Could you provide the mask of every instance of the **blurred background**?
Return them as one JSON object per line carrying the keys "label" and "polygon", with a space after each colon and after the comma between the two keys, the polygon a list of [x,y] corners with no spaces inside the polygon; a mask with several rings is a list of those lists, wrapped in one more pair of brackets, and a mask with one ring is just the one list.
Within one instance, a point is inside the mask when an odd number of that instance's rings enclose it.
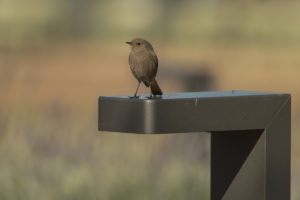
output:
{"label": "blurred background", "polygon": [[[292,200],[300,199],[300,103],[300,1],[254,0],[250,1],[230,0],[130,0],[126,1],[116,0],[107,1],[101,0],[0,0],[0,181],[0,200],[28,199],[26,200],[78,199],[140,200],[165,199],[179,200],[186,199],[209,199],[209,134],[203,133],[160,135],[141,135],[110,133],[98,133],[97,128],[97,97],[107,95],[130,95],[134,93],[137,83],[130,71],[128,63],[128,56],[130,49],[124,42],[137,37],[145,38],[152,43],[160,61],[158,76],[157,80],[165,93],[213,90],[240,90],[263,91],[292,94]],[[149,89],[141,87],[140,93],[149,94]]]}

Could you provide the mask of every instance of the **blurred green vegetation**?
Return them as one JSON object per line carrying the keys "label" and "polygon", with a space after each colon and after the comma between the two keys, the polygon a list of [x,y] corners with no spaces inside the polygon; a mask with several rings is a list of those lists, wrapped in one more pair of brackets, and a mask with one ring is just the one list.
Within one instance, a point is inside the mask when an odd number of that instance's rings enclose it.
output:
{"label": "blurred green vegetation", "polygon": [[13,114],[1,113],[1,122],[6,119],[8,123],[1,123],[0,156],[1,160],[0,167],[0,199],[73,199],[137,199],[141,200],[160,199],[209,199],[209,178],[208,153],[204,153],[200,150],[209,146],[198,147],[202,139],[206,140],[208,135],[200,136],[197,132],[188,136],[178,134],[170,135],[143,135],[103,133],[99,134],[95,129],[97,122],[89,120],[92,116],[86,115],[84,111],[79,113],[68,111],[68,105],[58,109],[56,105],[52,107],[33,112],[29,109],[22,112],[17,111]]}
{"label": "blurred green vegetation", "polygon": [[[195,62],[201,66],[206,63],[216,78],[218,90],[229,90],[234,89],[279,92],[288,92],[292,94],[293,107],[292,138],[292,200],[300,199],[299,187],[300,181],[300,136],[300,92],[299,88],[300,66],[299,50],[300,46],[300,1],[283,1],[259,0],[251,1],[189,0],[185,1],[173,0],[131,0],[127,1],[115,0],[108,1],[100,0],[0,0],[0,199],[7,200],[27,199],[32,200],[68,199],[153,200],[209,199],[209,138],[207,134],[135,135],[131,134],[101,133],[97,132],[97,96],[104,95],[129,94],[135,89],[136,83],[130,73],[127,62],[128,50],[123,42],[138,36],[149,39],[154,45],[160,60],[183,61],[183,63]],[[180,90],[171,84],[162,82],[164,93]]]}
{"label": "blurred green vegetation", "polygon": [[63,1],[55,0],[30,0],[26,1],[18,0],[1,0],[0,5],[0,45],[3,46],[44,44],[46,42],[77,39],[82,38],[101,41],[110,40],[124,36],[139,35],[155,37],[164,40],[175,42],[179,41],[192,43],[209,42],[261,43],[291,45],[300,44],[300,27],[297,20],[300,16],[299,8],[300,4],[298,1],[220,1],[199,0],[179,1],[158,0],[154,1],[138,0],[123,1],[117,0],[108,1],[100,0],[67,0]]}

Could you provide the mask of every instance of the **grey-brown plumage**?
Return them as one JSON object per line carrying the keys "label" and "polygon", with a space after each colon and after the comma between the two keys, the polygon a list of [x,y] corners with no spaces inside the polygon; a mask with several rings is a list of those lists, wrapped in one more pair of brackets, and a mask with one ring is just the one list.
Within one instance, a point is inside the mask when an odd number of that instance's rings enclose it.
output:
{"label": "grey-brown plumage", "polygon": [[151,90],[151,95],[161,95],[163,94],[158,84],[155,79],[157,73],[158,65],[158,60],[156,55],[152,46],[149,42],[145,40],[140,38],[135,38],[137,39],[134,39],[130,42],[125,42],[131,46],[131,51],[129,57],[129,62],[131,70],[134,76],[138,81],[138,84],[134,97],[138,97],[136,95],[138,91],[141,82],[143,82],[147,88],[148,87],[150,86]]}

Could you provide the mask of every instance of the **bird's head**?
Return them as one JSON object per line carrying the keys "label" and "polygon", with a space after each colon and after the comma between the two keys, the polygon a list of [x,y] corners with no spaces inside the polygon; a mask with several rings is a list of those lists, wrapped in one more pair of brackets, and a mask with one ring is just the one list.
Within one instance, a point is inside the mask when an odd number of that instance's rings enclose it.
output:
{"label": "bird's head", "polygon": [[151,44],[147,41],[143,39],[139,38],[136,38],[131,41],[129,42],[125,42],[131,46],[132,50],[137,51],[145,49],[153,50],[153,48]]}

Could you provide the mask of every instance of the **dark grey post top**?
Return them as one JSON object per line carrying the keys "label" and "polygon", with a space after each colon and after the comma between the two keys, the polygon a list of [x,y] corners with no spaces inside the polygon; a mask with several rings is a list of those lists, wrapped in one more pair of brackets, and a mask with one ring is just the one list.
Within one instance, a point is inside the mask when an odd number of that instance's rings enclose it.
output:
{"label": "dark grey post top", "polygon": [[134,99],[124,96],[99,97],[99,123],[98,129],[101,131],[107,131],[133,133],[176,133],[210,131],[243,130],[264,129],[268,123],[271,123],[272,119],[282,104],[290,99],[290,94],[283,94],[260,92],[238,91],[222,91],[220,92],[198,92],[188,93],[166,94],[161,98],[153,99],[148,99],[147,96],[142,96],[138,99]]}

